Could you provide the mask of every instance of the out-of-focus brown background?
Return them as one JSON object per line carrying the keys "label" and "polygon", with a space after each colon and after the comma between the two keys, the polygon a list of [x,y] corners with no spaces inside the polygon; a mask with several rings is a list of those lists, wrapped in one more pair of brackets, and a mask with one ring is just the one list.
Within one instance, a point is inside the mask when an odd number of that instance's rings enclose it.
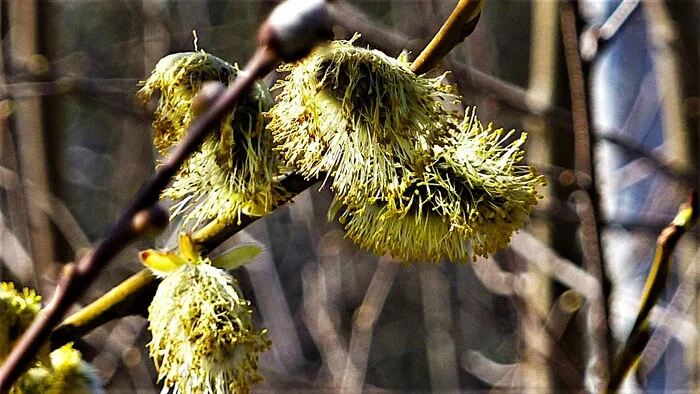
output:
{"label": "out-of-focus brown background", "polygon": [[[263,244],[265,252],[237,274],[247,296],[255,302],[257,326],[267,327],[274,344],[260,364],[266,381],[255,388],[260,392],[475,392],[479,391],[536,392],[599,389],[613,352],[631,326],[658,232],[673,216],[690,187],[697,186],[697,136],[700,111],[698,64],[700,6],[697,1],[554,1],[488,0],[476,31],[443,61],[440,70],[452,70],[448,81],[457,83],[467,105],[475,105],[482,121],[528,132],[527,161],[548,177],[549,183],[529,225],[515,237],[509,249],[470,265],[406,265],[362,251],[344,238],[341,225],[327,222],[326,211],[333,196],[318,185],[224,244],[221,251],[239,242]],[[105,231],[125,203],[152,172],[157,159],[151,145],[150,113],[135,102],[136,83],[148,76],[158,59],[169,53],[194,50],[192,30],[197,32],[199,48],[243,65],[254,50],[256,28],[274,6],[273,0],[4,0],[0,4],[0,278],[36,288],[49,299],[61,266],[80,257]],[[657,329],[637,382],[628,382],[628,389],[695,391],[698,387],[698,263],[695,232],[680,243],[670,287],[652,320]],[[405,48],[417,55],[449,14],[457,1],[438,0],[338,1],[334,14],[336,38],[350,38],[356,30],[363,35],[359,42],[397,56]],[[154,369],[144,346],[150,339],[145,319],[135,316],[102,326],[76,344],[99,371],[109,393],[158,392]],[[141,268],[135,251],[154,245],[145,241],[128,247],[85,293],[86,304]],[[168,245],[168,233],[155,244]],[[579,48],[589,57],[581,63]]]}

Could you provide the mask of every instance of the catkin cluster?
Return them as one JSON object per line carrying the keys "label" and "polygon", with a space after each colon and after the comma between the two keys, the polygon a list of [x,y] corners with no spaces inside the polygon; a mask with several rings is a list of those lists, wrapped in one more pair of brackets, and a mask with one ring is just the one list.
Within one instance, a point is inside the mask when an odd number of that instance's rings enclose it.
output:
{"label": "catkin cluster", "polygon": [[[289,196],[277,182],[290,169],[308,178],[324,177],[336,197],[328,217],[339,217],[348,237],[359,246],[379,254],[389,253],[406,262],[468,261],[506,248],[514,231],[520,230],[538,199],[537,187],[544,184],[544,178],[535,174],[534,169],[521,163],[526,135],[482,125],[471,108],[463,116],[454,110],[460,103],[455,87],[444,83],[445,75],[435,78],[413,73],[405,52],[395,59],[378,51],[355,46],[353,41],[336,41],[317,49],[301,61],[279,67],[287,76],[273,87],[280,92],[274,105],[266,86],[258,81],[247,98],[232,109],[183,167],[163,196],[174,199],[173,216],[182,215],[196,227],[212,219],[225,224],[240,220],[241,215],[263,216]],[[181,234],[179,252],[143,251],[140,259],[163,279],[148,312],[153,339],[148,346],[166,390],[176,393],[222,392],[249,392],[252,385],[262,379],[257,370],[258,354],[271,346],[264,330],[258,332],[252,325],[250,303],[243,298],[234,278],[198,253],[190,235]],[[160,61],[138,94],[145,103],[157,92],[161,93],[154,119],[154,145],[163,154],[180,139],[197,114],[193,105],[204,81],[214,80],[227,85],[237,77],[239,69],[205,52],[170,55]]]}
{"label": "catkin cluster", "polygon": [[149,328],[153,337],[148,346],[165,391],[184,394],[207,393],[249,393],[252,385],[263,379],[258,373],[258,355],[272,346],[264,330],[259,331],[253,328],[251,303],[243,297],[235,279],[223,269],[213,266],[211,261],[198,253],[190,235],[183,232],[179,237],[179,252],[142,251],[140,256],[144,264],[153,269],[163,278],[149,308]]}
{"label": "catkin cluster", "polygon": [[[88,394],[99,394],[104,392],[99,378],[96,372],[87,362],[83,361],[81,353],[77,350],[73,349],[72,344],[65,345],[51,352],[48,343],[44,343],[30,366],[13,385],[10,390],[10,394],[60,394],[65,393]],[[13,283],[3,281],[0,285],[0,346],[0,364],[4,361],[20,336],[24,333],[41,310],[41,298],[34,290],[25,288],[20,291],[16,289]]]}
{"label": "catkin cluster", "polygon": [[525,133],[512,140],[514,132],[507,133],[482,124],[471,109],[463,117],[445,107],[458,101],[454,87],[442,83],[444,77],[432,78],[414,74],[409,67],[405,53],[395,59],[373,50],[356,47],[352,42],[337,41],[294,64],[281,67],[290,74],[276,86],[280,91],[277,104],[268,112],[270,130],[288,165],[310,178],[325,173],[336,197],[330,216],[338,214],[347,231],[347,236],[360,246],[379,254],[388,252],[401,260],[439,262],[443,257],[456,262],[468,261],[478,255],[485,256],[507,246],[513,232],[521,228],[538,199],[536,187],[545,182],[531,167],[520,165]]}

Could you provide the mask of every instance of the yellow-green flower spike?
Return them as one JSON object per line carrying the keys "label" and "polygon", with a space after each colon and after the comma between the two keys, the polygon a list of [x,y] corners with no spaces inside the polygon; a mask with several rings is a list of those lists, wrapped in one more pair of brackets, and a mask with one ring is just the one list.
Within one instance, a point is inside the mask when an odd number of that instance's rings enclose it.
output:
{"label": "yellow-green flower spike", "polygon": [[337,41],[325,47],[319,48],[306,58],[294,64],[284,66],[280,69],[291,73],[274,88],[281,88],[277,104],[267,113],[270,120],[268,126],[288,164],[305,176],[312,177],[326,171],[333,179],[332,188],[346,204],[378,199],[397,193],[388,186],[401,181],[403,168],[407,163],[421,161],[427,150],[456,127],[443,106],[445,100],[457,100],[454,87],[442,84],[443,78],[428,78],[411,72],[405,52],[397,60],[378,51],[353,46],[353,42]]}
{"label": "yellow-green flower spike", "polygon": [[43,365],[39,365],[29,369],[23,374],[20,377],[13,385],[10,390],[10,394],[45,394],[51,391],[53,380],[52,371]]}
{"label": "yellow-green flower spike", "polygon": [[92,366],[83,360],[82,356],[78,350],[73,349],[72,344],[68,344],[50,353],[50,369],[41,363],[24,373],[13,386],[10,392],[12,394],[99,394],[104,393],[99,376]]}
{"label": "yellow-green flower spike", "polygon": [[545,177],[535,174],[534,167],[519,165],[525,153],[521,148],[528,136],[524,133],[508,144],[515,131],[504,133],[503,129],[493,130],[491,125],[484,127],[474,114],[467,114],[453,143],[434,149],[433,162],[423,175],[425,183],[435,191],[433,205],[435,211],[448,218],[452,226],[471,239],[471,246],[474,254],[484,257],[508,246],[512,233],[523,227],[533,208],[541,197],[536,188],[546,184]]}
{"label": "yellow-green flower spike", "polygon": [[53,351],[50,356],[53,370],[53,381],[49,393],[54,394],[64,393],[85,394],[93,394],[104,393],[99,376],[92,366],[83,360],[81,353],[77,350],[73,349],[72,344],[67,344],[58,349]]}
{"label": "yellow-green flower spike", "polygon": [[[405,263],[416,262],[424,262],[439,263],[443,257],[454,262],[464,262],[470,259],[470,247],[461,233],[452,229],[448,221],[436,214],[428,211],[399,214],[393,213],[385,205],[374,204],[363,207],[344,207],[340,219],[347,231],[345,235],[362,248],[380,255],[388,253]],[[340,208],[337,204],[334,208]]]}
{"label": "yellow-green flower spike", "polygon": [[[2,282],[0,285],[0,320],[3,324],[0,324],[0,363],[7,357],[15,343],[30,325],[42,308],[41,301],[41,297],[32,289],[25,288],[20,291],[10,282]],[[37,360],[42,360],[48,363],[49,346],[45,343],[40,350],[37,356]]]}
{"label": "yellow-green flower spike", "polygon": [[[196,152],[187,160],[169,188],[164,191],[163,196],[174,200],[173,216],[183,214],[186,222],[191,222],[193,229],[211,219],[217,219],[226,224],[239,221],[242,215],[261,216],[273,210],[286,196],[283,189],[276,180],[282,170],[279,165],[278,155],[273,151],[273,139],[265,130],[265,119],[262,113],[269,109],[273,102],[268,88],[261,80],[253,86],[247,98],[238,104],[222,121],[219,128],[205,140],[200,150]],[[201,108],[192,108],[196,96],[205,81],[218,81],[228,86],[240,72],[238,68],[210,54],[202,52],[194,52],[169,55],[160,61],[150,77],[144,82],[138,96],[146,103],[157,91],[161,93],[153,124],[155,147],[162,153],[179,141]]]}
{"label": "yellow-green flower spike", "polygon": [[[271,342],[267,339],[265,330],[257,331],[252,324],[250,303],[243,298],[234,278],[224,271],[211,265],[210,261],[197,256],[196,261],[189,261],[168,275],[160,284],[149,310],[149,327],[153,337],[149,349],[166,392],[181,393],[248,393],[253,384],[263,379],[257,372],[259,353],[270,348]],[[181,256],[195,251],[188,246],[181,235]]]}
{"label": "yellow-green flower spike", "polygon": [[502,129],[492,130],[491,126],[484,128],[475,116],[468,113],[448,144],[434,146],[427,165],[415,165],[404,172],[405,177],[395,188],[401,192],[400,204],[393,199],[344,207],[341,220],[345,225],[348,237],[360,246],[379,254],[388,252],[405,262],[416,261],[439,262],[442,257],[454,262],[466,262],[478,256],[486,256],[506,247],[514,231],[520,229],[538,201],[537,187],[545,183],[544,178],[535,174],[532,167],[518,165],[523,155],[521,147],[526,137],[525,133],[511,143],[507,143],[513,132],[504,134]]}

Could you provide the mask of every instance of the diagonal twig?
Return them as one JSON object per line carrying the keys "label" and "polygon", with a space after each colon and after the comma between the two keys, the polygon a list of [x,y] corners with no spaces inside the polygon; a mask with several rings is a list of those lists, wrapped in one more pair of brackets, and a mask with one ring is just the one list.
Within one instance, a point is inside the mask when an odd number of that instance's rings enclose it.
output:
{"label": "diagonal twig", "polygon": [[484,0],[460,0],[454,10],[434,37],[427,46],[414,61],[411,65],[411,69],[417,74],[422,74],[434,69],[443,58],[455,47],[474,31],[479,19]]}
{"label": "diagonal twig", "polygon": [[654,259],[646,281],[637,317],[632,329],[624,345],[616,358],[612,374],[605,393],[616,393],[627,375],[638,363],[639,358],[650,339],[651,331],[651,325],[649,321],[650,312],[660,298],[665,288],[671,269],[673,252],[679,240],[694,224],[698,216],[698,193],[692,192],[686,202],[682,204],[676,217],[659,235]]}

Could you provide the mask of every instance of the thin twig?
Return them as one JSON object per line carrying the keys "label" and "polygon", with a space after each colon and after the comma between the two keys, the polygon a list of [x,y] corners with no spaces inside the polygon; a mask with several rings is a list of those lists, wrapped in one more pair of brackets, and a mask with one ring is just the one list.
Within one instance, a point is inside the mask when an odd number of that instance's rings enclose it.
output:
{"label": "thin twig", "polygon": [[520,256],[521,256],[540,270],[568,287],[576,290],[582,294],[589,300],[599,297],[601,292],[600,283],[590,274],[576,265],[575,263],[560,256],[550,248],[526,231],[521,231],[514,235],[511,241],[510,249]]}
{"label": "thin twig", "polygon": [[630,138],[621,136],[620,134],[610,131],[602,133],[597,133],[596,138],[615,145],[625,151],[646,160],[653,168],[676,181],[684,184],[690,188],[696,190],[698,189],[698,175],[696,171],[690,168],[676,168],[669,165],[665,159],[634,142]]}
{"label": "thin twig", "polygon": [[378,265],[363,299],[362,304],[358,308],[352,324],[352,330],[348,347],[348,351],[342,383],[342,389],[348,392],[360,392],[366,379],[367,366],[370,353],[370,347],[373,335],[373,331],[387,298],[390,289],[393,284],[400,265],[398,261],[387,255],[380,258]]}
{"label": "thin twig", "polygon": [[664,139],[664,143],[667,147],[667,152],[674,152],[669,157],[669,163],[673,169],[685,170],[692,167],[690,147],[683,106],[682,82],[678,64],[678,57],[673,47],[676,43],[678,34],[665,2],[659,1],[643,1],[643,7],[647,22],[647,32],[654,68],[659,98],[661,102]]}
{"label": "thin twig", "polygon": [[[58,348],[83,336],[94,329],[117,317],[123,317],[133,314],[135,309],[139,309],[138,313],[145,314],[148,303],[143,302],[144,297],[152,298],[157,286],[154,275],[148,269],[144,269],[124,281],[94,302],[82,308],[76,313],[67,318],[52,332],[50,340],[52,349]],[[116,299],[120,300],[119,304],[112,301]],[[144,293],[151,293],[150,296]]]}
{"label": "thin twig", "polygon": [[572,315],[580,309],[584,303],[584,299],[582,295],[573,289],[568,289],[559,296],[550,311],[544,323],[545,327],[555,341],[559,341],[564,333],[571,319]]}
{"label": "thin twig", "polygon": [[[689,325],[678,322],[683,318],[690,318],[688,311],[695,297],[696,289],[695,271],[700,263],[700,250],[697,250],[689,266],[681,276],[682,280],[668,304],[667,304],[663,313],[652,312],[652,317],[658,317],[654,323],[656,323],[656,328],[650,338],[648,344],[640,357],[639,376],[646,376],[655,368],[673,338],[686,334],[694,336],[697,335],[697,329],[691,320],[687,321],[694,330],[683,329]],[[684,345],[693,346],[691,343],[685,343],[681,340]],[[654,309],[662,309],[657,305]]]}
{"label": "thin twig", "polygon": [[608,320],[609,313],[606,301],[609,287],[604,274],[604,260],[601,244],[601,232],[602,228],[599,196],[595,188],[595,174],[592,164],[594,142],[591,137],[586,96],[585,78],[581,60],[578,51],[579,46],[577,34],[574,7],[570,2],[560,2],[561,27],[565,58],[569,80],[569,88],[571,96],[575,145],[575,171],[590,181],[584,188],[585,192],[578,198],[582,205],[580,212],[586,268],[602,285],[603,292],[602,297],[591,300],[589,320],[591,332],[591,342],[593,363],[589,364],[595,369],[590,371],[598,376],[607,374],[611,359],[611,347]]}
{"label": "thin twig", "polygon": [[431,388],[437,392],[457,392],[459,387],[458,359],[454,335],[450,329],[453,325],[452,318],[452,305],[450,297],[450,284],[443,267],[435,265],[424,265],[419,268],[420,272],[420,289],[423,310],[425,334],[426,357],[428,366],[429,380]]}
{"label": "thin twig", "polygon": [[412,63],[411,68],[416,74],[422,74],[434,69],[443,58],[455,47],[465,39],[468,35],[472,33],[478,22],[481,10],[484,0],[460,0],[452,13],[428,45]]}
{"label": "thin twig", "polygon": [[627,375],[634,368],[650,338],[651,326],[649,319],[650,312],[660,298],[665,288],[671,269],[673,252],[679,240],[694,225],[698,215],[698,195],[693,191],[686,202],[682,204],[676,217],[659,235],[654,259],[641,298],[640,308],[636,320],[625,344],[616,359],[611,377],[605,393],[616,393]]}

